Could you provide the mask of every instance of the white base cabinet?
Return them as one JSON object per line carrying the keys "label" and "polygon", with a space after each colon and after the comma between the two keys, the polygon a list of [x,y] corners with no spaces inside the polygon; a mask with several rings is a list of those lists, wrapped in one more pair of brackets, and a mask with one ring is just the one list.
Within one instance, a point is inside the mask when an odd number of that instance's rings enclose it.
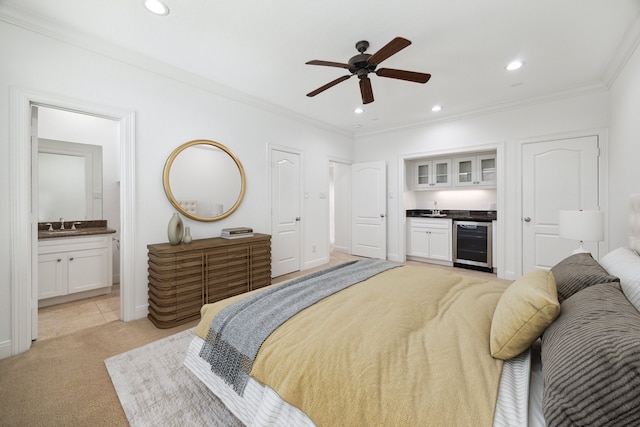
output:
{"label": "white base cabinet", "polygon": [[39,299],[43,299],[55,297],[112,286],[112,260],[111,235],[92,235],[86,236],[40,239],[38,243],[38,293]]}
{"label": "white base cabinet", "polygon": [[407,257],[420,258],[430,261],[436,261],[447,264],[452,263],[452,223],[451,219],[424,218],[408,218],[407,239]]}

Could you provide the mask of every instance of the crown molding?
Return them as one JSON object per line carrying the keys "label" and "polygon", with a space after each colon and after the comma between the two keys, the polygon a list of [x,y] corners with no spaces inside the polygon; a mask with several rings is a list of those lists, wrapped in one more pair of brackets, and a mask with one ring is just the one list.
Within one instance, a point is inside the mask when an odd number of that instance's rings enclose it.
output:
{"label": "crown molding", "polygon": [[337,127],[272,103],[179,68],[126,48],[94,37],[88,34],[70,30],[54,23],[48,21],[41,16],[27,11],[12,1],[8,1],[4,4],[0,4],[0,20],[9,24],[108,58],[121,63],[138,68],[145,71],[213,94],[269,113],[287,117],[295,121],[304,123],[322,130],[348,137],[353,139],[354,133]]}
{"label": "crown molding", "polygon": [[634,21],[630,24],[618,45],[611,60],[608,65],[603,75],[603,81],[607,88],[611,88],[611,87],[637,49],[640,44],[640,14],[639,12]]}
{"label": "crown molding", "polygon": [[459,120],[475,118],[516,108],[522,108],[534,105],[551,102],[563,99],[590,94],[609,90],[603,82],[595,82],[590,84],[580,86],[567,90],[521,100],[508,101],[491,105],[481,108],[458,114],[454,114],[424,121],[409,123],[402,125],[366,132],[362,132],[356,133],[356,139],[365,137],[382,135],[405,130],[416,129]]}

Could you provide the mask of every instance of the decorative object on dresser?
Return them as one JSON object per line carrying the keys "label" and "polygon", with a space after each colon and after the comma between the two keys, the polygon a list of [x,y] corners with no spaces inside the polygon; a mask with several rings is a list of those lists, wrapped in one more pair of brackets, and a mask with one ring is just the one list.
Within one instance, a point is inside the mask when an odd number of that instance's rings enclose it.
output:
{"label": "decorative object on dresser", "polygon": [[157,328],[169,328],[199,318],[202,305],[263,287],[271,284],[271,246],[270,235],[256,233],[252,236],[241,239],[225,239],[221,238],[195,239],[188,245],[152,244],[148,245],[149,312],[148,317]]}
{"label": "decorative object on dresser", "polygon": [[178,245],[182,241],[183,235],[183,223],[177,212],[173,214],[168,224],[168,240],[171,245]]}
{"label": "decorative object on dresser", "polygon": [[183,239],[183,243],[188,245],[189,244],[192,242],[192,237],[190,231],[190,227],[185,227],[185,233]]}
{"label": "decorative object on dresser", "polygon": [[233,239],[240,238],[249,237],[253,236],[253,229],[248,227],[237,227],[233,228],[228,228],[222,229],[221,233],[221,237],[227,239]]}

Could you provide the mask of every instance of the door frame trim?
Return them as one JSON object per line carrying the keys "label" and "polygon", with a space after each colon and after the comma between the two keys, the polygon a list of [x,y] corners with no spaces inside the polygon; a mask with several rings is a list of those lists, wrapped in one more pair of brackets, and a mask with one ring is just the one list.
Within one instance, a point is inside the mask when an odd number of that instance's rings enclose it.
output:
{"label": "door frame trim", "polygon": [[[32,182],[31,105],[35,104],[94,115],[118,121],[120,125],[120,152],[121,174],[120,197],[121,231],[120,261],[121,275],[121,301],[120,318],[125,321],[133,320],[135,316],[135,240],[134,226],[135,214],[135,112],[92,104],[63,96],[10,85],[9,120],[9,163],[11,214],[10,218],[11,300],[11,356],[26,351],[31,347],[32,333],[31,307],[33,279],[37,277],[37,258],[33,254],[37,247],[37,216],[31,212]],[[0,359],[6,354],[0,353]]]}
{"label": "door frame trim", "polygon": [[523,260],[523,196],[523,178],[522,174],[523,166],[523,147],[527,144],[546,142],[563,139],[581,138],[591,136],[598,136],[598,142],[599,153],[598,162],[598,194],[599,206],[605,213],[605,240],[599,243],[599,249],[600,253],[607,253],[609,237],[608,202],[608,133],[607,128],[595,128],[544,135],[517,140],[515,146],[516,151],[515,156],[515,163],[519,168],[519,173],[515,175],[516,181],[514,198],[516,205],[516,214],[513,219],[518,222],[514,225],[515,234],[515,267],[514,278],[522,275],[524,261]]}

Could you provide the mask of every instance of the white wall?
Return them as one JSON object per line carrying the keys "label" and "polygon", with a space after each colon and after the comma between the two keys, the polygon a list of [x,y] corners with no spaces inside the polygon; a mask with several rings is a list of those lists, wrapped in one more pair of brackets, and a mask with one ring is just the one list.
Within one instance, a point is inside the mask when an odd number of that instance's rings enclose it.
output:
{"label": "white wall", "polygon": [[[405,203],[405,209],[432,209],[436,208],[442,210],[495,210],[495,206],[497,197],[497,193],[495,189],[469,189],[465,190],[448,190],[426,191],[416,191],[412,192],[413,203]],[[437,201],[437,205],[433,204]]]}
{"label": "white wall", "polygon": [[[377,160],[385,160],[388,168],[388,256],[392,259],[402,259],[404,239],[404,179],[398,176],[402,158],[415,158],[419,154],[439,155],[468,149],[477,151],[504,144],[503,160],[504,165],[503,210],[498,212],[498,216],[504,223],[504,236],[498,239],[504,250],[503,268],[507,278],[517,277],[520,272],[519,248],[514,248],[515,237],[520,231],[520,207],[516,204],[520,190],[517,186],[519,173],[519,146],[523,140],[550,135],[562,135],[568,132],[606,128],[609,124],[609,92],[601,91],[592,93],[534,103],[526,106],[516,107],[447,122],[440,122],[389,132],[357,137],[355,147],[356,163]],[[621,141],[609,141],[615,146]],[[416,203],[408,199],[407,204]],[[622,173],[614,170],[611,174]]]}
{"label": "white wall", "polygon": [[640,158],[640,47],[637,47],[634,54],[626,65],[624,70],[618,77],[611,90],[611,116],[610,139],[615,142],[609,148],[609,213],[610,251],[620,246],[628,246],[629,220],[629,194],[640,193],[640,176],[638,169]]}
{"label": "white wall", "polygon": [[[247,177],[247,189],[244,201],[236,213],[219,222],[203,223],[184,219],[185,225],[190,227],[194,239],[219,235],[221,228],[238,225],[252,226],[256,232],[270,232],[267,207],[267,147],[269,143],[296,148],[304,153],[303,189],[310,194],[304,205],[303,228],[305,247],[303,258],[305,265],[313,264],[315,258],[328,259],[328,198],[320,196],[328,194],[328,157],[349,159],[353,157],[352,138],[294,118],[275,109],[261,108],[218,95],[195,78],[182,79],[182,75],[153,63],[153,71],[147,71],[141,66],[133,66],[59,40],[0,21],[0,27],[0,130],[0,187],[0,224],[12,224],[10,205],[9,124],[9,87],[14,86],[88,104],[136,113],[135,146],[135,257],[135,300],[136,316],[141,317],[146,314],[147,298],[147,244],[167,241],[167,224],[174,210],[164,194],[162,183],[162,170],[167,157],[180,144],[193,139],[212,139],[229,147],[243,164]],[[6,357],[11,345],[12,317],[12,255],[8,227],[1,230],[0,257],[0,357]],[[308,248],[315,244],[317,249],[313,254]]]}

